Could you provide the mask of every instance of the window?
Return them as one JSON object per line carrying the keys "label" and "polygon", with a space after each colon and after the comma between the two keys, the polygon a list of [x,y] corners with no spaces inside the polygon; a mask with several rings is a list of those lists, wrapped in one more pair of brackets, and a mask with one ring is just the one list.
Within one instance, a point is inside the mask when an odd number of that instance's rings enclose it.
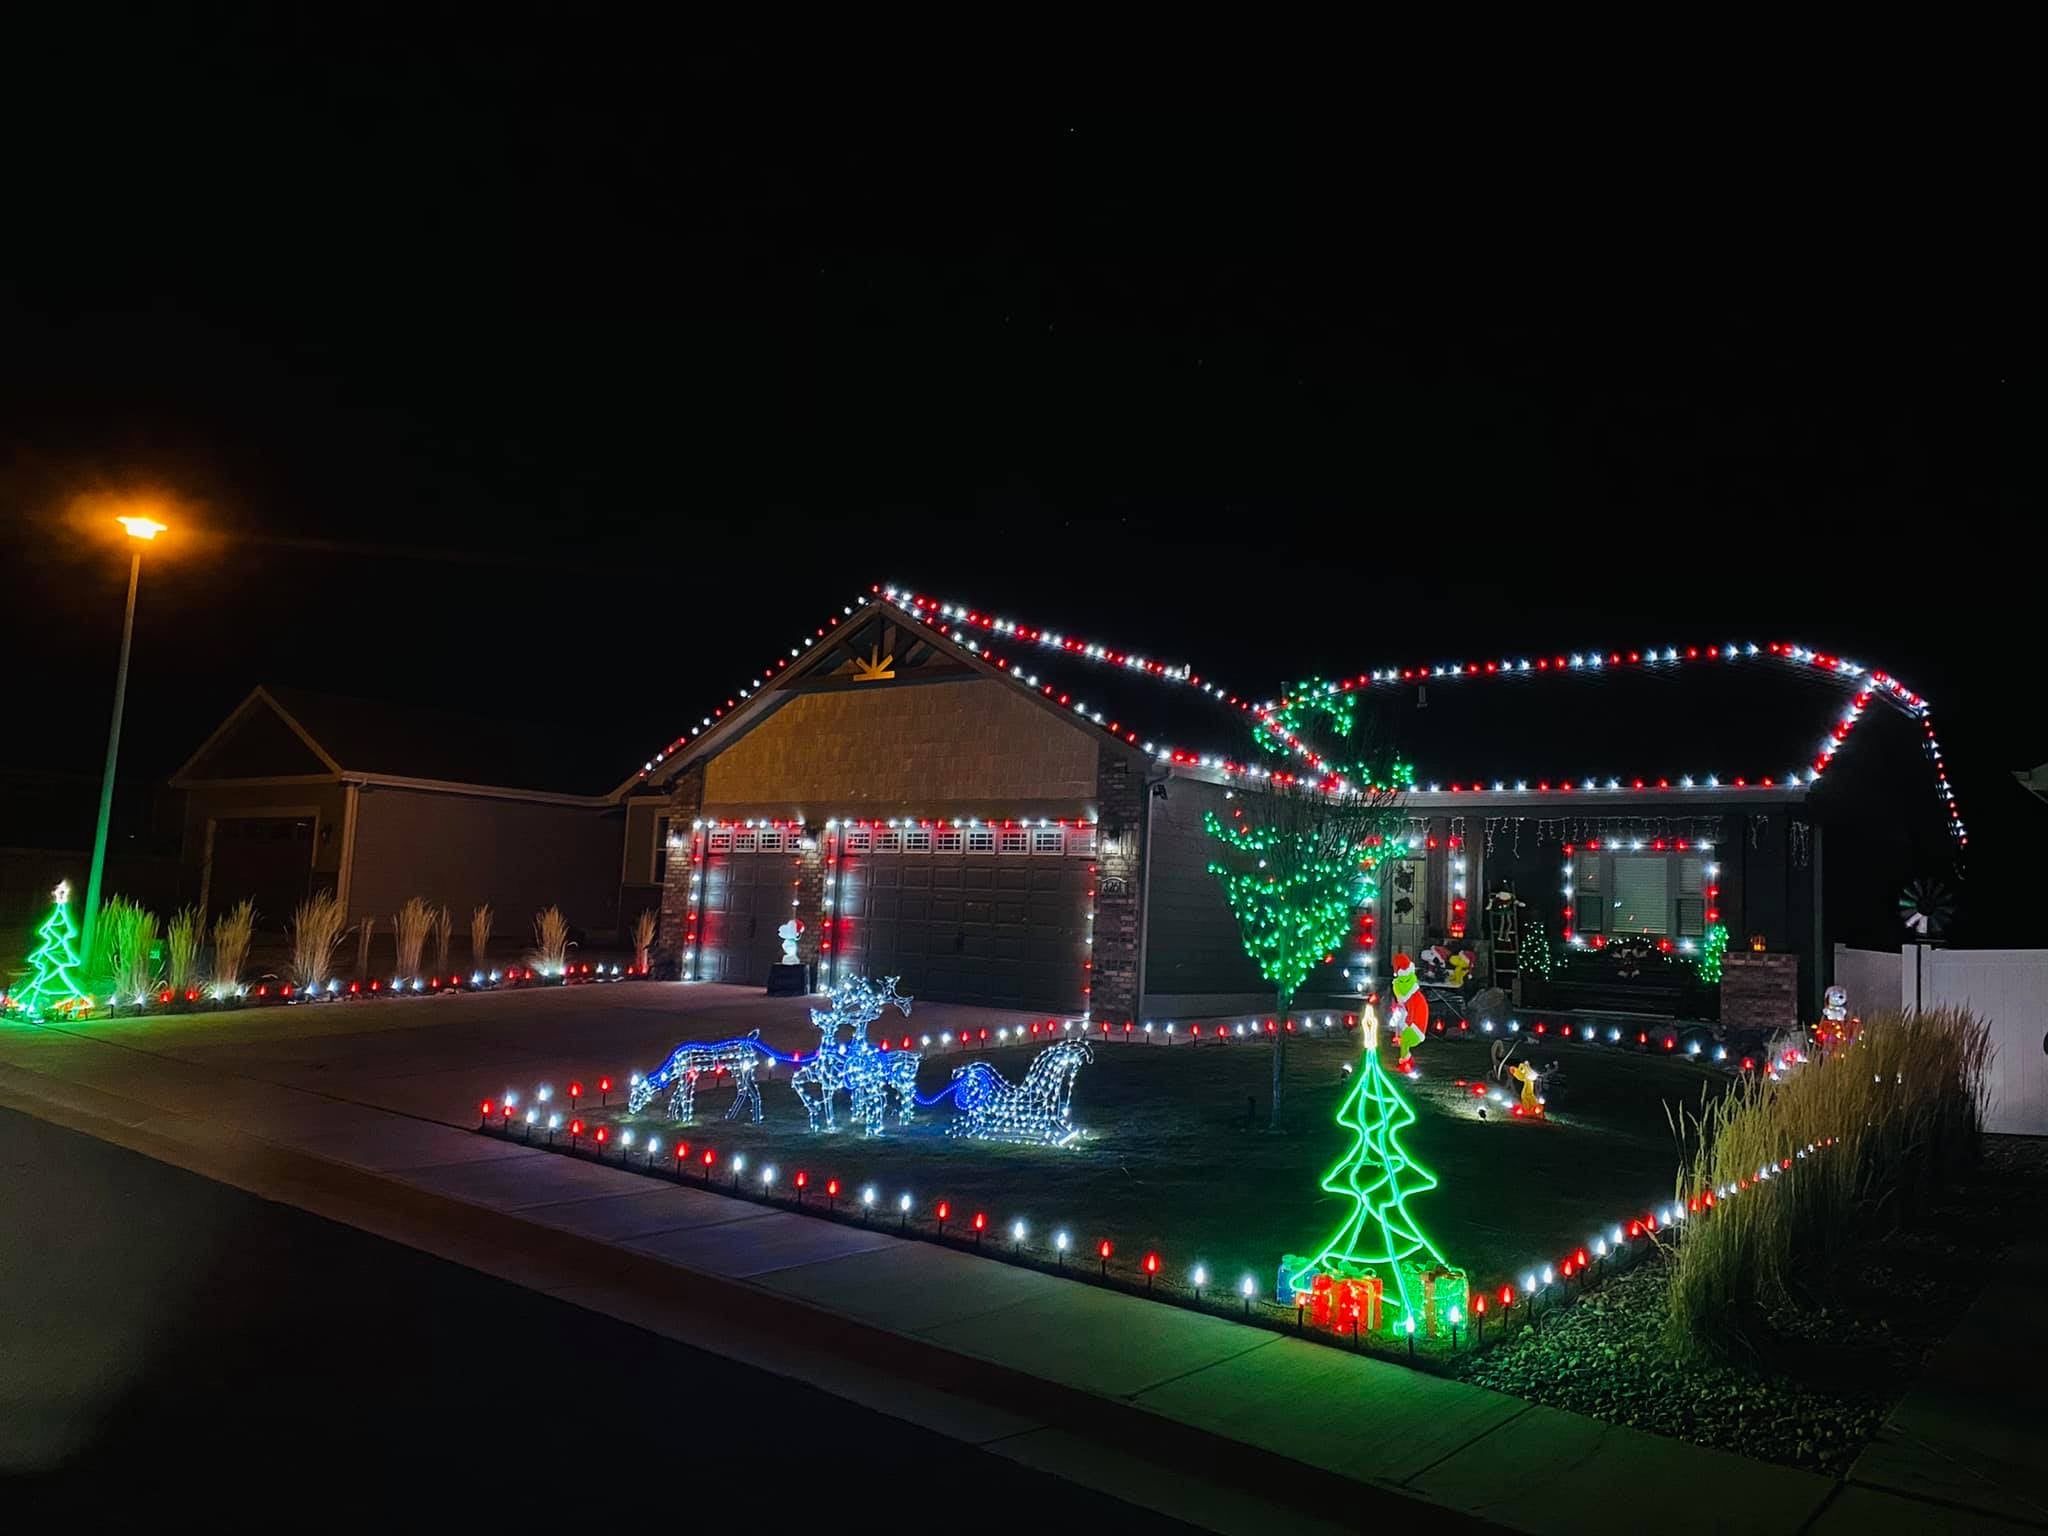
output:
{"label": "window", "polygon": [[1002,854],[1025,854],[1029,848],[1029,835],[1022,829],[1005,829],[1000,834],[998,850]]}
{"label": "window", "polygon": [[1611,861],[1612,881],[1609,895],[1607,932],[1665,935],[1669,929],[1670,873],[1667,860],[1662,854],[1638,855],[1614,855]]}
{"label": "window", "polygon": [[1031,852],[1035,854],[1045,854],[1058,855],[1064,853],[1065,843],[1065,833],[1062,827],[1034,829],[1031,834]]}
{"label": "window", "polygon": [[996,851],[996,834],[992,828],[978,827],[969,830],[967,834],[967,848],[969,853],[992,853]]}
{"label": "window", "polygon": [[935,852],[942,854],[957,854],[963,852],[965,845],[965,836],[959,828],[938,830],[935,840]]}
{"label": "window", "polygon": [[770,827],[759,830],[758,851],[767,852],[778,852],[783,851],[785,844],[784,832],[780,828]]}
{"label": "window", "polygon": [[878,831],[876,835],[875,848],[876,852],[901,852],[903,839],[901,829],[885,828]]}
{"label": "window", "polygon": [[710,832],[708,840],[708,851],[712,853],[730,853],[734,847],[734,831],[729,828],[715,828]]}
{"label": "window", "polygon": [[865,826],[852,826],[847,829],[845,835],[845,850],[850,853],[864,853],[870,851],[872,844],[872,829]]}
{"label": "window", "polygon": [[1576,931],[1589,935],[1638,935],[1697,939],[1705,936],[1705,856],[1691,853],[1645,852],[1611,852],[1583,849],[1573,855],[1571,880]]}
{"label": "window", "polygon": [[671,818],[665,815],[655,817],[652,854],[652,884],[665,885],[668,861]]}
{"label": "window", "polygon": [[905,830],[903,836],[904,851],[908,853],[931,853],[933,844],[933,836],[929,829],[914,828]]}
{"label": "window", "polygon": [[1097,851],[1097,829],[1093,823],[1079,824],[1070,830],[1067,839],[1067,852],[1072,854],[1092,857]]}

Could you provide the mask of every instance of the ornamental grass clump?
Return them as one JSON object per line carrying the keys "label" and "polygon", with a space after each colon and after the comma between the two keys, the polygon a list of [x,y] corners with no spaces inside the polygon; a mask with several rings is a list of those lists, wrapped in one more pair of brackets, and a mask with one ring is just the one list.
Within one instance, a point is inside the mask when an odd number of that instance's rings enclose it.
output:
{"label": "ornamental grass clump", "polygon": [[423,898],[416,896],[407,899],[393,918],[396,951],[395,978],[401,982],[420,975],[423,952],[434,917],[434,910]]}
{"label": "ornamental grass clump", "polygon": [[332,974],[334,953],[346,933],[345,909],[332,893],[320,891],[299,905],[290,928],[292,946],[290,968],[292,979],[297,986],[308,991],[326,984]]}
{"label": "ornamental grass clump", "polygon": [[1868,1019],[1850,1044],[1771,1076],[1750,1076],[1694,1114],[1680,1113],[1673,1122],[1683,1150],[1677,1194],[1689,1215],[1677,1232],[1667,1324],[1668,1339],[1681,1353],[1751,1359],[1758,1350],[1768,1309],[1811,1299],[1859,1234],[1893,1229],[1927,1202],[1945,1179],[1975,1154],[1991,1053],[1987,1025],[1965,1009],[1943,1009]]}
{"label": "ornamental grass clump", "polygon": [[164,950],[165,958],[164,983],[176,998],[182,999],[187,992],[195,989],[199,971],[199,958],[205,935],[203,915],[195,906],[186,906],[173,915],[166,928]]}
{"label": "ornamental grass clump", "polygon": [[158,937],[158,920],[155,914],[133,903],[121,902],[118,912],[113,912],[114,904],[109,902],[112,932],[111,967],[113,996],[119,1001],[141,1004],[151,1000],[157,991],[156,949]]}
{"label": "ornamental grass clump", "polygon": [[651,952],[657,929],[657,914],[651,910],[646,910],[639,915],[634,928],[635,969],[643,975],[649,974],[651,967]]}
{"label": "ornamental grass clump", "polygon": [[494,915],[492,907],[487,903],[474,907],[470,921],[470,948],[473,969],[481,971],[485,965],[492,932]]}
{"label": "ornamental grass clump", "polygon": [[452,924],[451,914],[445,904],[435,909],[431,924],[431,933],[435,951],[434,973],[437,977],[447,972]]}
{"label": "ornamental grass clump", "polygon": [[251,901],[245,900],[216,919],[213,932],[213,966],[209,990],[214,1000],[223,1001],[239,996],[241,974],[252,941],[255,911]]}
{"label": "ornamental grass clump", "polygon": [[565,972],[569,945],[567,921],[558,906],[551,906],[536,914],[534,921],[535,947],[528,957],[528,962],[541,977],[560,976]]}

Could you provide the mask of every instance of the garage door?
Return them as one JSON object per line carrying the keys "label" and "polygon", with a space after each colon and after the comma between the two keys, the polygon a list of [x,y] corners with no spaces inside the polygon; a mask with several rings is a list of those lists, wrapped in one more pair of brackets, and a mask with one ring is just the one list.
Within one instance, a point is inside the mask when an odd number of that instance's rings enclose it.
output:
{"label": "garage door", "polygon": [[703,979],[766,987],[770,967],[780,958],[781,946],[776,930],[791,917],[798,859],[793,847],[785,852],[783,833],[775,829],[715,829],[709,836],[702,913],[703,940],[698,973]]}
{"label": "garage door", "polygon": [[1055,1012],[1079,1012],[1084,1005],[1094,830],[1056,827],[1007,830],[849,829],[839,864],[840,974],[898,975],[900,990],[914,997]]}

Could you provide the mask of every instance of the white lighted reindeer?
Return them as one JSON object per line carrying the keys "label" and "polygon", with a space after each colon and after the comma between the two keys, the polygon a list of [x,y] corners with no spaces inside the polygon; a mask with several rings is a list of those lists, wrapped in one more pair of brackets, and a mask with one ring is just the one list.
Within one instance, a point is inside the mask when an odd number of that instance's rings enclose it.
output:
{"label": "white lighted reindeer", "polygon": [[708,1043],[689,1042],[679,1045],[658,1069],[632,1082],[628,1098],[628,1113],[639,1114],[662,1088],[674,1086],[668,1110],[670,1120],[687,1123],[693,1119],[695,1091],[701,1078],[715,1078],[721,1071],[730,1075],[738,1093],[724,1118],[736,1119],[744,1106],[755,1124],[763,1120],[762,1100],[754,1076],[763,1059],[773,1059],[755,1029],[746,1036]]}
{"label": "white lighted reindeer", "polygon": [[1012,1086],[987,1062],[974,1062],[953,1071],[953,1091],[957,1113],[947,1132],[951,1136],[1063,1146],[1081,1132],[1070,1123],[1072,1086],[1080,1067],[1092,1061],[1092,1050],[1084,1040],[1061,1040],[1036,1054],[1021,1082]]}
{"label": "white lighted reindeer", "polygon": [[[835,1129],[835,1098],[841,1090],[851,1091],[850,1120],[873,1134],[879,1134],[886,1120],[888,1092],[897,1093],[900,1120],[907,1123],[914,1116],[916,1077],[921,1058],[914,1052],[879,1049],[867,1040],[867,1028],[891,1005],[908,1017],[913,999],[897,995],[893,975],[878,984],[864,977],[852,978],[833,990],[830,1010],[811,1010],[811,1021],[820,1033],[819,1052],[792,1075],[792,1084],[805,1106],[812,1129]],[[850,1032],[846,1042],[839,1039],[842,1027]]]}

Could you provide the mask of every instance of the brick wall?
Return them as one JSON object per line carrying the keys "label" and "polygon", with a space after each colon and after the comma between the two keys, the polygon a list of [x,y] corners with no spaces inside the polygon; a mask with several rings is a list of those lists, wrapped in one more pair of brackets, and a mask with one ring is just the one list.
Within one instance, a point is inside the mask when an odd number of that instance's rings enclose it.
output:
{"label": "brick wall", "polygon": [[672,787],[668,809],[671,837],[682,839],[683,847],[672,849],[667,862],[653,964],[657,975],[678,978],[691,878],[696,869],[689,856],[692,822],[700,816],[704,800],[705,765],[699,761],[683,769]]}
{"label": "brick wall", "polygon": [[1124,755],[1102,747],[1097,762],[1098,846],[1089,1005],[1095,1019],[1121,1022],[1133,1019],[1138,1010],[1140,901],[1143,882],[1145,786],[1140,765]]}
{"label": "brick wall", "polygon": [[1723,958],[1720,1020],[1724,1027],[1755,1028],[1771,1032],[1794,1026],[1798,1021],[1799,956],[1793,954],[1759,953],[1731,948]]}
{"label": "brick wall", "polygon": [[1080,730],[1066,729],[1006,681],[978,678],[956,682],[888,685],[799,694],[709,762],[703,800],[726,814],[812,815],[822,805],[922,811],[971,802],[1022,808],[1024,802],[1085,800],[1097,789],[1097,746]]}

